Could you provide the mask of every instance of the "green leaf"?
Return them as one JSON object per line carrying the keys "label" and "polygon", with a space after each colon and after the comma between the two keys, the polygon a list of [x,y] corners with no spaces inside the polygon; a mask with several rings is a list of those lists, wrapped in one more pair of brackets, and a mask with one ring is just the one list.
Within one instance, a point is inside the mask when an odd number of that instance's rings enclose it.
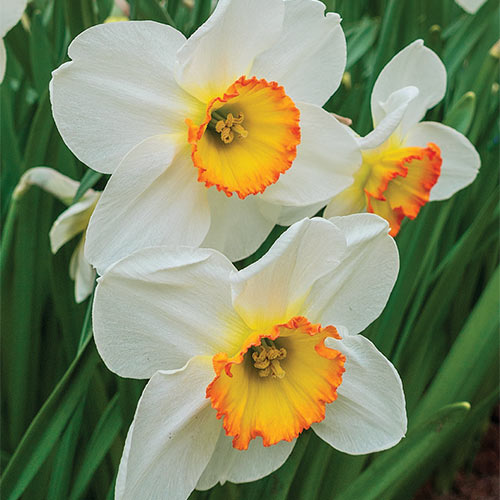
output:
{"label": "green leaf", "polygon": [[463,134],[467,134],[468,131],[472,123],[474,116],[476,104],[476,95],[472,92],[468,92],[462,96],[462,98],[449,110],[443,123],[455,129]]}
{"label": "green leaf", "polygon": [[361,475],[352,485],[337,496],[335,500],[375,500],[393,498],[386,493],[408,477],[408,471],[416,468],[439,450],[443,444],[450,439],[450,431],[453,431],[456,423],[461,421],[470,409],[470,404],[466,402],[461,402],[443,407],[421,426],[410,434],[395,448],[377,458]]}
{"label": "green leaf", "polygon": [[103,176],[103,174],[90,169],[88,169],[85,173],[81,181],[74,198],[72,204],[78,202],[88,189],[92,188]]}
{"label": "green leaf", "polygon": [[105,457],[122,427],[122,421],[120,409],[118,402],[118,395],[115,395],[102,415],[88,443],[70,495],[70,500],[75,500],[81,498],[95,471]]}
{"label": "green leaf", "polygon": [[88,388],[89,381],[98,362],[97,353],[89,337],[61,380],[40,410],[23,437],[4,473],[0,485],[4,500],[15,500],[20,497],[25,489],[38,471],[61,436],[75,410]]}

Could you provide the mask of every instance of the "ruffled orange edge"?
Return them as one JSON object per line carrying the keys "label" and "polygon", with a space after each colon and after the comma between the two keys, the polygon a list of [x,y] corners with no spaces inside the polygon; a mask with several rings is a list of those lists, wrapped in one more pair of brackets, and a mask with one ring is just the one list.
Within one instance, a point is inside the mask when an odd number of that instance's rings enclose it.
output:
{"label": "ruffled orange edge", "polygon": [[[442,159],[440,155],[440,149],[435,143],[428,143],[426,148],[408,148],[413,150],[412,154],[403,157],[397,162],[394,170],[388,169],[374,193],[364,189],[367,202],[367,212],[375,213],[385,218],[391,225],[390,235],[394,237],[398,234],[402,221],[406,217],[412,220],[416,218],[421,208],[429,201],[431,188],[438,182],[441,171]],[[412,196],[408,189],[406,203],[395,204],[391,202],[391,181],[396,181],[399,190],[405,190],[405,179],[415,185],[418,196]],[[413,161],[424,161],[429,168],[422,176],[412,174],[412,165]],[[386,202],[382,206],[381,202]]]}
{"label": "ruffled orange edge", "polygon": [[[325,346],[325,338],[330,337],[341,340],[337,330],[334,326],[323,327],[319,324],[311,324],[305,317],[297,316],[285,323],[274,326],[269,334],[258,334],[248,337],[241,349],[234,357],[228,357],[226,353],[218,353],[213,358],[213,365],[216,375],[213,381],[207,386],[206,397],[211,399],[213,408],[217,410],[217,419],[223,418],[223,426],[227,436],[233,436],[233,447],[242,450],[247,449],[250,441],[257,437],[261,437],[266,448],[282,440],[289,441],[293,440],[304,430],[308,429],[314,423],[320,422],[325,418],[326,404],[331,403],[337,399],[337,389],[342,380],[342,375],[345,371],[344,365],[346,360],[345,356],[338,351]],[[314,416],[305,421],[301,421],[300,425],[287,434],[286,430],[279,439],[273,439],[259,430],[253,429],[247,438],[242,438],[237,429],[231,427],[227,421],[228,411],[218,407],[214,387],[224,371],[227,376],[232,377],[231,369],[234,364],[238,365],[242,363],[246,354],[251,347],[260,345],[262,339],[276,340],[280,335],[281,328],[300,331],[311,336],[318,334],[324,334],[314,348],[318,355],[329,360],[336,360],[339,364],[338,371],[331,377],[337,382],[330,387],[330,393],[328,397],[318,399],[316,408],[311,412]]]}

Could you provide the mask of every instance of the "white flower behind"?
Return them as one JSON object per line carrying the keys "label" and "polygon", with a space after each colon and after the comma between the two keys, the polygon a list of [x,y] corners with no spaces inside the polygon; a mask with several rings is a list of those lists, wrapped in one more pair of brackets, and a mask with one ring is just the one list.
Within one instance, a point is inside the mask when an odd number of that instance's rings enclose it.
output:
{"label": "white flower behind", "polygon": [[6,51],[3,39],[10,29],[14,27],[18,22],[20,20],[28,2],[28,0],[1,0],[0,5],[0,83],[2,82],[5,74],[6,64]]}
{"label": "white flower behind", "polygon": [[77,303],[83,302],[93,291],[96,277],[96,272],[84,256],[85,237],[88,224],[101,193],[92,189],[88,190],[77,203],[72,204],[80,183],[49,167],[36,167],[26,171],[21,178],[13,194],[13,198],[19,198],[30,186],[35,185],[47,191],[69,207],[58,216],[49,233],[52,253],[56,253],[60,247],[81,233],[82,235],[71,257],[69,271],[70,277],[75,283],[75,299]]}
{"label": "white flower behind", "polygon": [[366,136],[357,139],[363,158],[362,166],[354,173],[354,183],[330,201],[325,211],[325,217],[367,211],[375,213],[385,218],[391,226],[391,235],[396,235],[404,218],[415,219],[423,205],[430,201],[447,199],[474,181],[480,166],[480,158],[474,147],[466,137],[452,128],[437,122],[421,122],[427,111],[443,99],[446,89],[446,69],[437,55],[423,44],[423,40],[417,40],[398,53],[382,70],[375,83],[371,97],[371,107],[374,130]]}

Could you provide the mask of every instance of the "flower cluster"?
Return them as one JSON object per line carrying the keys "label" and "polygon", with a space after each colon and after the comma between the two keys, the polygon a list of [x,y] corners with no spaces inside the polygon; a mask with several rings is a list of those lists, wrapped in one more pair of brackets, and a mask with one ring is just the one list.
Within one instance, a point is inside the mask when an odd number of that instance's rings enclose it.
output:
{"label": "flower cluster", "polygon": [[[53,252],[76,234],[84,233],[70,262],[77,300],[84,300],[95,287],[95,269],[99,276],[93,304],[94,337],[99,353],[110,370],[123,377],[149,379],[128,434],[116,483],[116,499],[186,499],[195,488],[203,490],[228,480],[236,483],[256,480],[279,468],[289,456],[299,435],[308,428],[336,449],[351,454],[371,453],[396,445],[406,433],[406,408],[401,379],[393,366],[361,332],[382,313],[397,277],[399,261],[394,238],[406,218],[413,220],[428,201],[446,199],[473,181],[481,163],[475,148],[462,134],[440,123],[421,121],[427,112],[445,97],[447,71],[437,55],[418,39],[396,55],[378,75],[371,98],[374,131],[363,137],[322,107],[341,84],[346,62],[346,45],[339,14],[328,13],[318,0],[220,0],[211,16],[189,39],[170,26],[148,21],[110,22],[89,28],[74,39],[68,50],[70,60],[54,71],[50,91],[53,115],[60,134],[73,153],[94,171],[112,175],[101,193],[90,189],[73,205],[78,183],[46,168],[32,169],[22,179],[17,193],[36,183],[70,206],[56,221],[50,234]],[[239,271],[232,263],[253,255],[277,225],[290,226],[258,261]],[[312,217],[325,207],[322,217]]]}

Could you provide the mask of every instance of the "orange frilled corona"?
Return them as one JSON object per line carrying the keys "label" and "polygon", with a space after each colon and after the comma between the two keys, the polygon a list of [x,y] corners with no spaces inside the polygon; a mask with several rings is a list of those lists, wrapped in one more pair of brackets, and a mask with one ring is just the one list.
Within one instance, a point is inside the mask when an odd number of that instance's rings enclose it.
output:
{"label": "orange frilled corona", "polygon": [[429,201],[430,191],[439,178],[441,170],[442,160],[439,147],[433,143],[428,143],[426,148],[416,147],[395,147],[390,145],[382,150],[370,151],[363,153],[363,164],[354,181],[363,185],[366,198],[367,211],[378,215],[384,218],[389,222],[391,229],[390,235],[395,236],[399,231],[403,218],[415,219],[421,207]]}
{"label": "orange frilled corona", "polygon": [[204,122],[197,126],[189,119],[185,120],[188,126],[188,140],[192,148],[191,154],[193,163],[198,169],[198,181],[205,183],[207,187],[214,186],[230,197],[235,193],[242,199],[251,194],[261,193],[270,185],[276,182],[281,174],[290,168],[296,156],[301,137],[299,124],[300,114],[293,101],[285,93],[284,88],[273,82],[255,78],[246,79],[243,75],[227,89],[223,96],[212,99],[208,105]]}
{"label": "orange frilled corona", "polygon": [[327,337],[341,339],[334,326],[322,327],[318,324],[312,324],[304,317],[295,317],[286,323],[274,326],[269,333],[257,333],[246,339],[239,352],[230,358],[225,352],[214,355],[213,364],[216,376],[207,388],[206,393],[217,413],[217,418],[223,418],[223,424],[226,434],[233,437],[233,447],[242,450],[247,449],[250,441],[258,436],[262,437],[264,446],[270,446],[283,440],[291,441],[312,424],[323,420],[325,416],[325,405],[337,399],[337,389],[342,382],[342,375],[344,371],[345,356],[339,351],[326,347],[324,342]]}

